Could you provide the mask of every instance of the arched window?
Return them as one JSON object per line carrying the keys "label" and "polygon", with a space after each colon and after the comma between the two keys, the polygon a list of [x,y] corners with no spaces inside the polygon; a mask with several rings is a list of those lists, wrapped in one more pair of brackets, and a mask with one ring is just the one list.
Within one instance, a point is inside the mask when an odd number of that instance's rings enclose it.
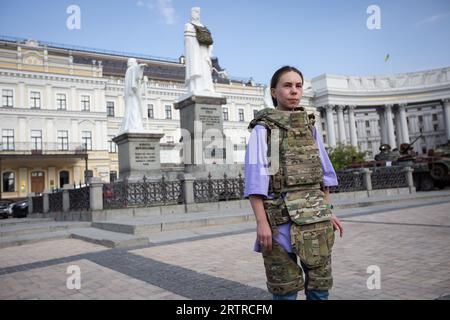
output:
{"label": "arched window", "polygon": [[60,188],[63,188],[65,184],[69,184],[69,172],[67,171],[60,171],[59,176],[59,184]]}
{"label": "arched window", "polygon": [[3,175],[3,192],[15,192],[15,173],[13,172],[4,172]]}

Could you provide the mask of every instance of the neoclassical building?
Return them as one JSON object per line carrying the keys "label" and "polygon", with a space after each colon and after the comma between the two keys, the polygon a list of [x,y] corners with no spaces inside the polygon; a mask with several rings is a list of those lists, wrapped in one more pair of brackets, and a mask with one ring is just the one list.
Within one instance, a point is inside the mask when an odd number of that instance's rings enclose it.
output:
{"label": "neoclassical building", "polygon": [[367,150],[370,158],[376,154],[381,143],[388,143],[393,149],[399,147],[401,143],[412,143],[415,139],[414,150],[419,154],[424,154],[429,150],[440,144],[446,143],[450,138],[450,68],[443,68],[434,70],[385,76],[360,77],[348,76],[322,75],[312,79],[313,97],[313,104],[321,114],[321,124],[318,128],[328,146],[333,147],[339,144],[352,144],[362,150]]}
{"label": "neoclassical building", "polygon": [[[66,183],[83,182],[86,176],[96,176],[108,181],[118,178],[118,164],[117,149],[112,139],[118,132],[124,112],[123,85],[127,59],[133,57],[148,65],[145,74],[148,79],[144,97],[143,124],[149,131],[164,134],[161,140],[161,162],[164,168],[179,168],[181,161],[180,125],[179,112],[172,106],[178,98],[186,93],[184,82],[184,58],[169,59],[86,48],[0,36],[0,91],[2,95],[0,110],[1,143],[0,148],[1,198],[23,197],[32,192],[41,192],[45,189],[62,187]],[[332,148],[339,143],[356,145],[362,150],[369,150],[369,158],[376,153],[381,142],[395,146],[423,135],[413,146],[420,154],[450,139],[450,68],[414,73],[393,75],[388,77],[355,77],[324,75],[305,81],[305,92],[301,103],[310,112],[316,112],[316,125],[326,145]],[[227,104],[223,106],[224,133],[234,144],[233,157],[234,163],[243,163],[246,145],[250,134],[246,127],[256,111],[264,108],[264,87],[246,79],[236,79],[228,77],[215,58],[213,73],[216,91],[227,97]]]}

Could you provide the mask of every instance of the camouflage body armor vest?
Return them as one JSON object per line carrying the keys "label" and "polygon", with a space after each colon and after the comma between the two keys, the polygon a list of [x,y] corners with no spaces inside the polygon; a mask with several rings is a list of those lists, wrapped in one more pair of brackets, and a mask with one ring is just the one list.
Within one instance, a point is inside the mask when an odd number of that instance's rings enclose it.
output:
{"label": "camouflage body armor vest", "polygon": [[[276,109],[268,108],[261,110],[250,123],[249,128],[252,128],[258,124],[265,126],[267,130],[267,137],[269,166],[273,165],[274,161],[279,161],[279,167],[277,172],[270,176],[269,193],[274,193],[274,198],[263,200],[269,222],[273,228],[290,220],[295,223],[301,225],[329,220],[331,216],[331,210],[324,203],[324,195],[320,187],[323,177],[323,170],[317,145],[312,133],[312,128],[307,112],[300,107],[292,111],[281,111]],[[272,142],[279,138],[279,154],[271,155]],[[280,137],[274,137],[278,132]]]}
{"label": "camouflage body armor vest", "polygon": [[[312,133],[312,125],[305,110],[301,107],[290,111],[281,111],[276,109],[268,108],[259,111],[249,125],[249,130],[258,124],[265,126],[267,130],[267,137],[269,168],[274,165],[274,161],[279,161],[278,171],[270,175],[269,188],[269,194],[273,192],[274,198],[263,200],[264,206],[273,234],[276,234],[278,225],[293,221],[290,229],[292,249],[308,269],[308,279],[307,288],[313,290],[329,290],[333,284],[331,272],[331,253],[334,242],[334,231],[330,220],[332,212],[328,205],[324,204],[324,194],[320,187],[323,177],[323,172],[318,147]],[[267,279],[267,285],[269,292],[279,295],[285,295],[302,290],[305,286],[302,270],[276,241],[272,241],[272,252],[262,251],[263,255]],[[279,145],[278,154],[272,154],[272,142]]]}

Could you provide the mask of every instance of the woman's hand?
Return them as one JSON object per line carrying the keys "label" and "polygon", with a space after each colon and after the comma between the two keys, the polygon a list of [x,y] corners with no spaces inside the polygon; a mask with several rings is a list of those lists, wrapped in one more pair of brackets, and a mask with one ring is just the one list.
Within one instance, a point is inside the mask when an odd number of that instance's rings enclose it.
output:
{"label": "woman's hand", "polygon": [[331,221],[333,226],[333,230],[339,230],[341,239],[343,236],[344,230],[342,224],[335,214],[333,212],[332,214]]}
{"label": "woman's hand", "polygon": [[260,245],[265,249],[269,251],[273,250],[272,249],[272,232],[271,228],[269,224],[266,219],[266,221],[258,222],[257,225],[257,240]]}

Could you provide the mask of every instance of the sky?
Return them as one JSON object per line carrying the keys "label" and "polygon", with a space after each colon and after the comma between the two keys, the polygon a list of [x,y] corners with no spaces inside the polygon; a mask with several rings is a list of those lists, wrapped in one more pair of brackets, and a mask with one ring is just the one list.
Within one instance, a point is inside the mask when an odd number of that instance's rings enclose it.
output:
{"label": "sky", "polygon": [[[247,78],[251,77],[258,83],[267,84],[275,70],[284,65],[291,65],[299,68],[308,79],[324,74],[352,75],[357,76],[380,75],[419,71],[450,66],[450,0],[344,0],[316,0],[312,1],[294,0],[84,0],[0,0],[0,35],[39,40],[79,46],[142,54],[177,59],[184,51],[183,36],[184,26],[190,19],[190,7],[201,7],[201,21],[211,30],[214,41],[214,54],[230,76]],[[72,21],[73,11],[69,10],[72,5],[79,7],[80,27],[67,28],[67,20]],[[384,61],[388,53],[389,59]]]}

